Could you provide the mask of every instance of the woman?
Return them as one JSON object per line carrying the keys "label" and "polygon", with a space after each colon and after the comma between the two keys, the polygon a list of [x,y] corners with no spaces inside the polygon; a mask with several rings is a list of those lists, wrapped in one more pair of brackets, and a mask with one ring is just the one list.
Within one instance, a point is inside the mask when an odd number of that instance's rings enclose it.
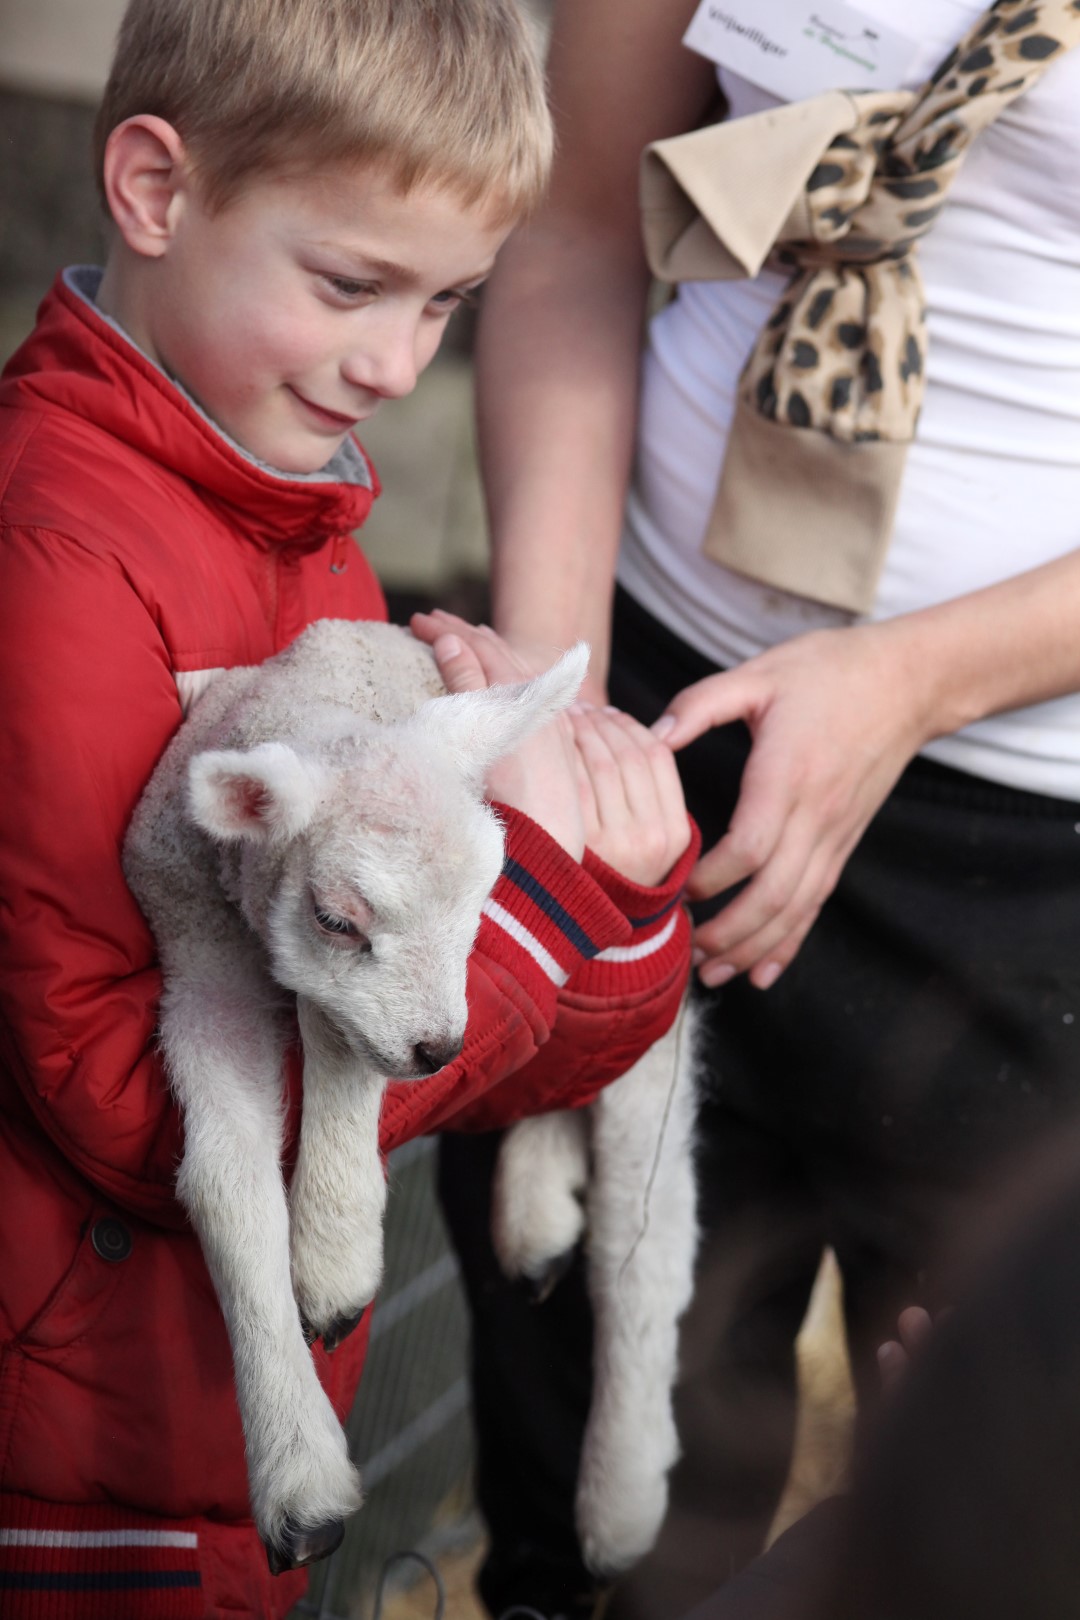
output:
{"label": "woman", "polygon": [[[859,1390],[869,1395],[871,1354],[902,1304],[933,1301],[933,1253],[961,1210],[990,1195],[1002,1157],[1073,1112],[1080,1089],[1080,280],[1080,51],[1065,56],[979,136],[919,254],[928,305],[927,387],[883,570],[869,611],[856,615],[760,584],[701,553],[743,365],[787,282],[769,268],[750,281],[688,283],[650,323],[643,363],[638,344],[649,286],[637,207],[638,158],[647,143],[702,125],[721,94],[733,119],[777,100],[680,44],[694,7],[674,0],[577,0],[557,7],[549,68],[561,155],[547,208],[511,245],[486,295],[479,352],[482,453],[493,527],[495,624],[509,639],[547,649],[585,635],[594,645],[594,692],[666,726],[707,851],[697,870],[699,971],[713,1014],[701,1168],[706,1239],[698,1297],[687,1325],[674,1507],[656,1552],[618,1591],[611,1614],[680,1615],[758,1547],[785,1476],[793,1419],[793,1341],[823,1241],[838,1251]],[[567,1551],[573,1443],[544,1463],[525,1421],[506,1443],[531,1490],[518,1502],[482,1432],[481,1481],[497,1527],[484,1590],[493,1608],[515,1601],[558,1607],[542,1586],[551,1568],[563,1608],[585,1578]],[[500,1379],[553,1383],[541,1312],[517,1329],[488,1288],[475,1324],[490,1406]],[[983,12],[970,0],[910,0],[901,18],[914,51],[903,82],[916,88]],[[886,0],[863,0],[868,23],[898,24]],[[522,1342],[540,1370],[520,1372]]]}

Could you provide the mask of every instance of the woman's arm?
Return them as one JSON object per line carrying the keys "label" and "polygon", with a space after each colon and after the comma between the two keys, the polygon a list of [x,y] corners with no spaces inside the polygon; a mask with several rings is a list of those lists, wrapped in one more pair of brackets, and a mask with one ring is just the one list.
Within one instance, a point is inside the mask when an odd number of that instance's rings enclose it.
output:
{"label": "woman's arm", "polygon": [[727,673],[710,677],[680,692],[655,728],[677,750],[712,726],[742,719],[752,732],[753,745],[729,831],[699,863],[689,888],[696,898],[715,895],[748,878],[744,891],[697,931],[695,944],[708,955],[700,976],[714,986],[745,970],[755,985],[766,989],[793,959],[851,853],[905,766],[927,742],[988,716],[1080,690],[1080,550],[994,586],[879,624],[817,632],[796,638]]}
{"label": "woman's arm", "polygon": [[647,142],[696,126],[717,94],[714,68],[679,43],[694,9],[692,0],[566,0],[556,6],[548,71],[559,146],[550,197],[538,216],[509,242],[485,294],[477,361],[481,457],[493,535],[493,581],[495,626],[518,646],[538,645],[543,661],[578,638],[590,641],[595,698],[606,680],[612,583],[636,424],[639,348],[649,277],[640,242],[637,165]]}

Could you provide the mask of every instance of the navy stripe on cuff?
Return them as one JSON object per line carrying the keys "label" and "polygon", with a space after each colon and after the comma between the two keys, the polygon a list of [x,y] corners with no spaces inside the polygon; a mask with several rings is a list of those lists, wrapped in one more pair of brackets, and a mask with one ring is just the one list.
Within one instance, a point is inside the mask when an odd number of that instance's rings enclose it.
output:
{"label": "navy stripe on cuff", "polygon": [[533,902],[561,931],[578,952],[585,958],[590,959],[598,954],[600,949],[546,888],[529,872],[510,857],[505,857],[502,874]]}

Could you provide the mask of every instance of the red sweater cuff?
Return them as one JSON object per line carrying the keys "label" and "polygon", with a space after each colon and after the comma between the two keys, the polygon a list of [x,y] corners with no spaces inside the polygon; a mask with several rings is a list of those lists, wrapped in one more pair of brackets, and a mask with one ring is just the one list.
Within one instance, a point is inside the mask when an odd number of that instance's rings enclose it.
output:
{"label": "red sweater cuff", "polygon": [[652,887],[641,886],[617,872],[590,851],[585,852],[583,866],[627,920],[631,936],[594,955],[575,975],[570,989],[591,996],[620,996],[648,989],[666,979],[684,959],[688,965],[689,929],[680,903],[687,878],[700,853],[701,835],[696,823],[690,817],[691,841],[662,884]]}
{"label": "red sweater cuff", "polygon": [[504,962],[524,984],[534,980],[538,973],[557,992],[585,962],[611,948],[631,943],[632,926],[602,884],[528,816],[510,807],[494,805],[505,826],[506,848],[502,872],[483,910],[481,938],[484,952]]}

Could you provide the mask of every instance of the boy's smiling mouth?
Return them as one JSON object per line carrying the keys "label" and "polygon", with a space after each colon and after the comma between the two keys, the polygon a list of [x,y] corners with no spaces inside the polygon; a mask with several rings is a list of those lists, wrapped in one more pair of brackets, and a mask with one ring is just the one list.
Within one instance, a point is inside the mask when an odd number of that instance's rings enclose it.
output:
{"label": "boy's smiling mouth", "polygon": [[337,435],[352,428],[358,423],[373,414],[378,402],[374,401],[365,411],[347,414],[325,408],[308,399],[291,385],[286,385],[290,393],[316,428],[326,433]]}

